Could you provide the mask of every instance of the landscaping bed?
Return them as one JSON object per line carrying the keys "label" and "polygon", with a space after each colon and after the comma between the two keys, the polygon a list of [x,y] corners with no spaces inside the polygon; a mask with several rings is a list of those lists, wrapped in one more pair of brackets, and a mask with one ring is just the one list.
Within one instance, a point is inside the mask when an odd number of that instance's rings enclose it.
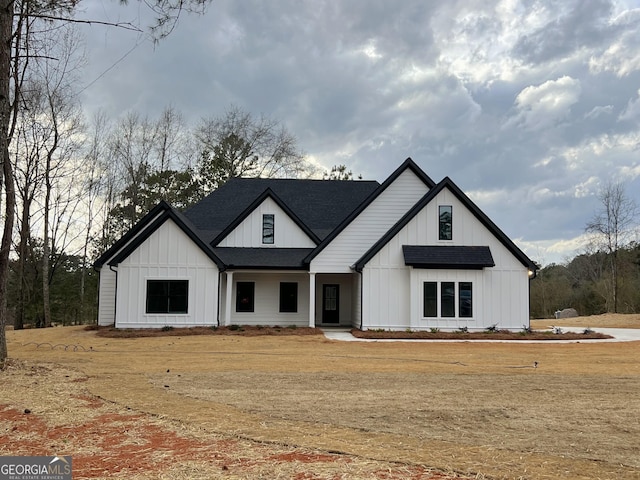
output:
{"label": "landscaping bed", "polygon": [[611,336],[600,333],[587,329],[580,333],[572,332],[550,331],[524,331],[516,332],[508,330],[495,330],[478,332],[458,331],[448,332],[436,331],[384,331],[372,330],[362,331],[354,328],[351,332],[354,337],[365,339],[413,339],[436,340],[519,340],[534,341],[543,340],[592,340],[612,338]]}
{"label": "landscaping bed", "polygon": [[[570,340],[591,340],[612,338],[611,336],[595,332],[588,328],[579,333],[573,332],[524,330],[517,332],[506,330],[496,330],[490,329],[480,332],[470,332],[462,330],[452,332],[436,331],[409,331],[369,330],[363,331],[356,329],[350,330],[353,336],[364,339],[413,339],[436,340]],[[285,327],[273,326],[242,326],[236,325],[217,327],[196,327],[186,328],[170,327],[139,329],[120,329],[112,327],[99,327],[94,325],[86,327],[86,330],[95,330],[98,337],[113,338],[129,338],[179,336],[208,335],[253,336],[291,336],[322,335],[323,331],[319,328],[289,326]]]}
{"label": "landscaping bed", "polygon": [[241,326],[237,325],[223,326],[181,328],[168,326],[160,328],[134,329],[121,329],[113,327],[102,327],[93,325],[86,327],[86,330],[96,330],[97,337],[116,338],[127,338],[150,337],[206,335],[226,335],[249,336],[261,336],[320,335],[324,332],[318,328],[291,326],[284,327],[274,326]]}

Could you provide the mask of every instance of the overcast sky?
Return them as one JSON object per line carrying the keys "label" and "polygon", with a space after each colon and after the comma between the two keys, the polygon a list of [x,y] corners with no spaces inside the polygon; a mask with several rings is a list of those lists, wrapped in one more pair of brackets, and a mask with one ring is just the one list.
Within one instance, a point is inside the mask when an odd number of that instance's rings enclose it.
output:
{"label": "overcast sky", "polygon": [[[640,1],[574,0],[435,1],[347,0],[214,0],[204,16],[183,15],[173,33],[155,47],[144,36],[114,28],[85,27],[87,58],[83,102],[88,113],[101,107],[113,120],[131,109],[154,117],[171,104],[193,125],[203,117],[222,115],[231,103],[257,115],[265,114],[282,122],[295,136],[310,159],[327,168],[341,163],[366,179],[382,180],[409,156],[437,182],[448,175],[534,260],[545,264],[562,262],[580,251],[584,226],[599,207],[598,190],[608,181],[625,181],[627,194],[640,202]],[[145,7],[134,0],[126,10],[114,0],[86,0],[81,17],[130,22],[146,16]]]}

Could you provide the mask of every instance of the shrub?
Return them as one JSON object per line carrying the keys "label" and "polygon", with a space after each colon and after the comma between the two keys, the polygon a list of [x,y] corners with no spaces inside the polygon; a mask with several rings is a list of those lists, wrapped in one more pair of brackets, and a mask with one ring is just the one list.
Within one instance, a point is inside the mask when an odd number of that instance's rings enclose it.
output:
{"label": "shrub", "polygon": [[161,328],[161,331],[165,332],[170,331],[171,331],[175,328],[172,326],[166,325]]}
{"label": "shrub", "polygon": [[530,326],[524,325],[523,324],[523,328],[521,333],[524,335],[533,333],[532,332],[532,330]]}
{"label": "shrub", "polygon": [[285,328],[292,329],[296,329],[297,327],[297,325],[293,324],[289,325]]}
{"label": "shrub", "polygon": [[462,326],[464,327],[459,327],[457,331],[459,333],[468,333],[468,327],[466,326]]}
{"label": "shrub", "polygon": [[593,331],[595,330],[593,330],[588,327],[587,328],[583,330],[583,334],[588,335],[596,332]]}
{"label": "shrub", "polygon": [[486,333],[495,333],[498,331],[497,324],[493,324],[493,325],[486,327],[485,330]]}
{"label": "shrub", "polygon": [[240,326],[236,324],[233,324],[229,326],[229,330],[234,331],[241,331],[241,327]]}
{"label": "shrub", "polygon": [[430,330],[431,333],[439,333],[440,331],[440,329],[436,327],[431,327]]}

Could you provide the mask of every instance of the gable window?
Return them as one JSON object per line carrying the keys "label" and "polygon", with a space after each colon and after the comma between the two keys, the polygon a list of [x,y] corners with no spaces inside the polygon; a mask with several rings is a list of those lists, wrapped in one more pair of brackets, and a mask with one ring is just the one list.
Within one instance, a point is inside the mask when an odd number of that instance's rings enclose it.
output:
{"label": "gable window", "polygon": [[262,244],[274,244],[274,214],[264,214],[262,218]]}
{"label": "gable window", "polygon": [[147,280],[146,314],[186,314],[188,310],[188,280]]}
{"label": "gable window", "polygon": [[298,283],[292,282],[280,282],[280,296],[279,311],[286,313],[292,313],[297,312],[298,294]]}
{"label": "gable window", "polygon": [[439,208],[439,240],[452,240],[452,206],[448,205],[440,205]]}
{"label": "gable window", "polygon": [[423,289],[424,287],[424,296],[423,317],[437,317],[437,309],[438,305],[437,298],[437,282],[424,282]]}
{"label": "gable window", "polygon": [[237,282],[236,287],[236,312],[254,312],[255,298],[255,282]]}

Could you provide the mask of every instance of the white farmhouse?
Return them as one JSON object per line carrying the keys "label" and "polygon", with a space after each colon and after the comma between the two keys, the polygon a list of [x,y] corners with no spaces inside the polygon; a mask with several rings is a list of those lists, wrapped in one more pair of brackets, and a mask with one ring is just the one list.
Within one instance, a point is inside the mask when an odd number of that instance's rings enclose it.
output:
{"label": "white farmhouse", "polygon": [[232,179],[183,214],[162,202],[99,258],[95,265],[100,273],[98,325],[114,325],[119,328],[147,328],[227,325],[346,326],[362,329],[427,330],[432,328],[482,330],[493,325],[511,330],[529,326],[529,282],[537,267],[448,177],[436,184],[409,158],[384,182],[280,179]]}

